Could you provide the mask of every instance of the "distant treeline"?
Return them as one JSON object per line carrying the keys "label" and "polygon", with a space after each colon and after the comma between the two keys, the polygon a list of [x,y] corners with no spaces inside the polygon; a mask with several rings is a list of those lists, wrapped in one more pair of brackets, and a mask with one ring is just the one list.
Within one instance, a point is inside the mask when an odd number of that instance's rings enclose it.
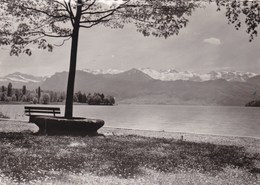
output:
{"label": "distant treeline", "polygon": [[74,102],[85,103],[86,103],[90,105],[114,105],[115,103],[115,98],[109,95],[106,95],[106,96],[102,93],[95,93],[91,94],[90,92],[87,96],[85,93],[81,93],[81,91],[78,91],[80,92],[75,93],[74,98]]}
{"label": "distant treeline", "polygon": [[[9,83],[7,87],[5,86],[1,86],[0,93],[0,101],[5,102],[22,102],[34,104],[48,104],[52,102],[64,102],[66,98],[66,96],[65,92],[43,91],[39,86],[37,89],[33,90],[27,90],[26,86],[25,85],[21,88],[23,89],[14,88],[12,87],[12,83]],[[74,96],[74,102],[85,103],[89,104],[90,105],[114,105],[115,103],[115,98],[109,95],[105,95],[102,93],[93,93],[95,94],[88,93],[88,95],[79,91],[79,92],[75,93]]]}

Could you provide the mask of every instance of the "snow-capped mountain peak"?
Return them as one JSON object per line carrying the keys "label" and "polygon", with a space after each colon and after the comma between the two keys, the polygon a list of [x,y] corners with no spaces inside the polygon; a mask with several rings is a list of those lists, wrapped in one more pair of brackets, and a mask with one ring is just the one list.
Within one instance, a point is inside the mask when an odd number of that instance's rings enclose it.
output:
{"label": "snow-capped mountain peak", "polygon": [[159,72],[166,73],[177,73],[179,72],[175,69],[168,69],[166,70],[159,70]]}
{"label": "snow-capped mountain peak", "polygon": [[232,71],[223,71],[215,72],[217,71],[212,71],[203,76],[202,80],[205,81],[205,80],[209,80],[224,79],[228,81],[239,81],[244,82],[248,80],[248,79],[253,77],[257,75],[257,74],[249,72]]}
{"label": "snow-capped mountain peak", "polygon": [[111,75],[121,73],[125,71],[121,70],[113,69],[98,69],[94,70],[88,69],[83,69],[82,71],[97,75],[100,74],[113,74]]}
{"label": "snow-capped mountain peak", "polygon": [[175,69],[160,70],[158,71],[153,69],[147,68],[140,68],[139,70],[143,72],[153,78],[158,80],[167,81],[185,80],[197,81],[201,81],[198,74],[188,71],[186,71],[180,72]]}
{"label": "snow-capped mountain peak", "polygon": [[24,74],[19,72],[16,72],[5,76],[1,78],[0,77],[0,81],[5,82],[10,81],[8,82],[13,82],[30,83],[38,83],[43,81],[47,78],[45,77],[39,77],[31,75]]}

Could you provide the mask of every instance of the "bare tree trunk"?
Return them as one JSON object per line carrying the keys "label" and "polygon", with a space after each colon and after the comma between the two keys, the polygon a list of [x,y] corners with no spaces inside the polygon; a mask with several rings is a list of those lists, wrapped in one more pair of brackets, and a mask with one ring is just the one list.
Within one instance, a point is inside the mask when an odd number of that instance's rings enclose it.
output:
{"label": "bare tree trunk", "polygon": [[72,118],[73,116],[73,104],[74,88],[76,71],[77,53],[78,46],[79,28],[80,21],[82,8],[82,4],[81,0],[78,0],[77,12],[76,14],[73,31],[72,36],[71,52],[70,59],[70,66],[68,78],[67,87],[66,101],[65,110],[65,118]]}

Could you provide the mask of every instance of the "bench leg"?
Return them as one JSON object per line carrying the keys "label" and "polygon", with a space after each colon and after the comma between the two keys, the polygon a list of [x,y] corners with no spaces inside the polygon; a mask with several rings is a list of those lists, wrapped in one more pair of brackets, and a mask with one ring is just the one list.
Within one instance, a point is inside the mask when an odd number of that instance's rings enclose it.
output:
{"label": "bench leg", "polygon": [[30,115],[29,118],[29,123],[34,123],[35,121],[35,116],[34,115]]}
{"label": "bench leg", "polygon": [[45,121],[44,130],[44,135],[47,135],[47,122],[45,118],[44,123]]}

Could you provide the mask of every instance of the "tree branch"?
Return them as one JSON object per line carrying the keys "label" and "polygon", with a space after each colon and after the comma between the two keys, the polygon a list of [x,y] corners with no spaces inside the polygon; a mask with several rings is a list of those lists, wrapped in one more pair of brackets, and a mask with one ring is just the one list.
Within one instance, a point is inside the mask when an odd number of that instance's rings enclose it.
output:
{"label": "tree branch", "polygon": [[80,25],[80,27],[86,28],[90,28],[96,25],[97,25],[102,22],[107,22],[111,20],[109,19],[104,20],[95,22],[92,24],[88,26],[84,25]]}
{"label": "tree branch", "polygon": [[96,3],[96,0],[94,0],[90,5],[89,3],[88,7],[82,10],[82,14],[90,8]]}
{"label": "tree branch", "polygon": [[59,47],[64,45],[66,41],[69,41],[67,40],[71,39],[71,37],[67,37],[69,38],[64,39],[61,44],[55,44],[53,45]]}
{"label": "tree branch", "polygon": [[88,12],[86,11],[90,8],[86,8],[86,9],[82,11],[82,15],[90,15],[103,14],[111,12],[115,12],[114,11],[122,8],[128,3],[130,2],[128,1],[126,1],[126,2],[122,4],[115,8],[107,10],[102,11]]}
{"label": "tree branch", "polygon": [[[67,4],[68,3],[64,0],[65,6],[66,9],[70,16],[70,20],[73,27],[74,26],[75,18],[75,17],[71,8],[70,4]],[[70,3],[70,1],[68,2]]]}
{"label": "tree branch", "polygon": [[52,1],[62,6],[66,9],[66,6],[62,3],[56,0],[54,0]]}
{"label": "tree branch", "polygon": [[42,34],[44,36],[51,37],[60,38],[71,37],[71,34],[67,35],[55,35],[49,34],[43,31],[36,31],[34,32],[28,32],[27,34],[31,35],[38,34]]}
{"label": "tree branch", "polygon": [[82,24],[87,23],[91,23],[95,22],[93,23],[97,22],[100,23],[101,22],[108,17],[114,14],[114,12],[118,9],[112,9],[114,10],[110,11],[110,13],[98,19],[94,20],[92,20],[80,21],[80,24],[84,23]]}
{"label": "tree branch", "polygon": [[57,19],[62,18],[67,18],[65,19],[70,18],[69,16],[65,15],[61,15],[57,16],[50,14],[46,11],[37,9],[32,7],[28,7],[21,5],[20,7],[18,4],[18,8],[19,7],[30,10],[34,11],[38,13],[41,13],[53,18]]}

